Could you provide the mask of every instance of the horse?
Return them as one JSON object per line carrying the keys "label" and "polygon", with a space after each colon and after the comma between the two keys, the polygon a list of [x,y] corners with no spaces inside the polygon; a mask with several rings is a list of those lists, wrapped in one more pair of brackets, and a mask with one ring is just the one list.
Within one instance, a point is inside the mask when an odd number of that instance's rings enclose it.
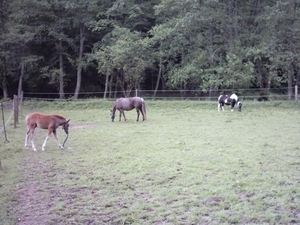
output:
{"label": "horse", "polygon": [[228,95],[220,95],[218,99],[218,111],[220,111],[220,108],[223,112],[224,110],[224,105],[231,105],[231,110],[232,112],[236,103],[238,110],[239,111],[241,111],[242,105],[242,104],[239,100],[237,95],[235,93],[233,94],[229,97]]}
{"label": "horse", "polygon": [[119,117],[119,121],[121,121],[122,114],[123,116],[125,121],[127,120],[125,116],[124,110],[127,111],[129,111],[135,108],[137,112],[137,120],[135,121],[139,121],[139,117],[140,113],[140,111],[143,117],[143,121],[146,120],[146,111],[144,99],[139,97],[131,97],[129,98],[120,98],[116,100],[111,110],[110,109],[110,114],[112,122],[114,122],[116,109],[117,111],[118,109],[120,113]]}
{"label": "horse", "polygon": [[61,149],[64,149],[64,142],[62,146],[58,139],[56,129],[60,126],[62,126],[62,130],[63,129],[67,135],[67,136],[65,140],[66,142],[68,135],[68,131],[70,118],[68,121],[65,117],[55,114],[43,114],[38,112],[34,112],[34,113],[29,114],[26,116],[26,120],[27,130],[25,140],[25,146],[26,150],[28,148],[27,144],[29,139],[31,140],[31,144],[34,151],[36,151],[36,148],[33,139],[34,132],[35,128],[47,129],[48,131],[46,138],[42,146],[42,151],[46,150],[45,149],[46,143],[52,133],[53,133],[58,145]]}

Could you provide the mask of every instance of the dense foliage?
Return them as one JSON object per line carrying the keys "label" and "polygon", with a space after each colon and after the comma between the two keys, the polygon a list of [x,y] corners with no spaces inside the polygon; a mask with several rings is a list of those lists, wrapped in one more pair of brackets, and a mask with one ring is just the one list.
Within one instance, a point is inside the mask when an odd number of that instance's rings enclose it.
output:
{"label": "dense foliage", "polygon": [[122,90],[125,96],[133,89],[173,89],[178,90],[189,89],[206,91],[212,93],[217,90],[227,88],[237,89],[244,88],[260,88],[262,96],[272,87],[287,87],[289,98],[293,96],[293,86],[298,83],[300,74],[299,61],[300,40],[299,1],[295,0],[251,0],[247,1],[235,0],[123,0],[105,1],[101,0],[0,0],[1,25],[0,36],[1,40],[0,51],[0,87],[3,99],[13,94],[19,94],[23,90],[29,92],[42,92],[57,93],[60,98],[65,98],[67,93],[77,99],[80,92],[103,91],[109,94]]}

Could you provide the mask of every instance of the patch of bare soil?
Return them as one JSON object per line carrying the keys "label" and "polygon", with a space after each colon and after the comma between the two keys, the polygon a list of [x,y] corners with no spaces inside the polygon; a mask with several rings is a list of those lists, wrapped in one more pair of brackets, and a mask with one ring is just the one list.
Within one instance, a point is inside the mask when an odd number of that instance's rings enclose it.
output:
{"label": "patch of bare soil", "polygon": [[38,157],[32,157],[32,155],[24,154],[22,169],[22,176],[19,189],[16,192],[16,196],[18,200],[18,203],[15,207],[15,212],[17,216],[18,220],[16,224],[21,225],[48,224],[49,224],[50,220],[49,216],[48,211],[52,204],[52,198],[51,193],[45,194],[45,189],[47,188],[47,184],[49,180],[49,176],[48,176],[52,166],[55,164],[55,161],[50,162],[50,167],[48,164],[46,168],[46,166],[38,161]]}
{"label": "patch of bare soil", "polygon": [[[15,194],[16,198],[18,202],[15,206],[15,213],[18,219],[16,223],[17,225],[54,224],[53,218],[53,214],[50,207],[54,207],[57,202],[58,198],[61,198],[68,202],[68,199],[72,199],[75,192],[79,196],[83,193],[78,193],[74,190],[62,190],[58,187],[53,187],[51,180],[57,175],[58,171],[55,171],[56,160],[52,159],[42,163],[39,155],[42,152],[36,152],[36,154],[26,154],[29,152],[24,152],[21,168],[22,173],[19,187]],[[99,124],[79,124],[70,126],[70,129],[78,129],[99,126]],[[69,196],[66,192],[70,192]]]}

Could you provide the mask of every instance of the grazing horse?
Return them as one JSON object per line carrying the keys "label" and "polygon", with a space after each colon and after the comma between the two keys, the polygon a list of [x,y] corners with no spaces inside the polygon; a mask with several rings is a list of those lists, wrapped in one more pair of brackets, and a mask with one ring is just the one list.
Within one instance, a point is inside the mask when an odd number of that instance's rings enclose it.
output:
{"label": "grazing horse", "polygon": [[[31,140],[31,144],[34,151],[36,151],[36,148],[33,139],[34,132],[35,128],[47,129],[48,133],[44,142],[42,146],[42,151],[46,150],[45,149],[46,143],[52,133],[53,133],[58,145],[61,149],[64,149],[63,145],[61,145],[58,139],[56,129],[60,126],[62,126],[62,128],[68,136],[68,131],[70,118],[68,121],[64,116],[53,114],[43,114],[38,112],[34,112],[34,113],[29,114],[26,116],[26,120],[27,130],[25,140],[25,148],[28,148],[27,144],[29,139]],[[66,138],[65,142],[68,139]]]}
{"label": "grazing horse", "polygon": [[141,111],[143,117],[143,121],[146,120],[146,111],[144,99],[139,97],[132,97],[130,98],[120,98],[116,100],[114,104],[112,109],[110,110],[111,114],[111,118],[112,122],[114,122],[115,114],[116,110],[119,110],[120,114],[119,117],[119,121],[121,121],[121,120],[122,114],[126,122],[126,119],[124,111],[129,111],[135,108],[137,112],[137,120],[135,121],[139,121],[139,116]]}
{"label": "grazing horse", "polygon": [[238,99],[238,97],[235,93],[233,94],[229,97],[228,95],[220,95],[218,99],[218,111],[220,111],[220,108],[223,112],[224,110],[224,105],[231,105],[231,110],[232,112],[236,103],[238,110],[239,111],[241,111],[242,105],[242,104]]}

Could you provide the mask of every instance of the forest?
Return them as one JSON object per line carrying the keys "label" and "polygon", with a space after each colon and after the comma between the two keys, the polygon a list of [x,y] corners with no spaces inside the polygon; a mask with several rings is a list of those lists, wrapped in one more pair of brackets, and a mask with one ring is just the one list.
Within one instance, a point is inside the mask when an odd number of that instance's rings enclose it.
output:
{"label": "forest", "polygon": [[263,96],[272,88],[286,87],[288,98],[292,98],[295,85],[299,84],[300,72],[300,40],[299,0],[250,0],[246,1],[238,0],[76,0],[0,0],[1,25],[0,34],[1,41],[0,46],[0,98],[9,98],[14,94],[20,95],[23,91],[39,93],[56,93],[59,99],[69,98],[80,99],[80,93],[89,92],[104,92],[103,98],[109,97],[118,90],[126,97],[134,89],[154,90],[154,95],[157,90],[199,90],[210,95],[218,90],[229,89],[257,88]]}

